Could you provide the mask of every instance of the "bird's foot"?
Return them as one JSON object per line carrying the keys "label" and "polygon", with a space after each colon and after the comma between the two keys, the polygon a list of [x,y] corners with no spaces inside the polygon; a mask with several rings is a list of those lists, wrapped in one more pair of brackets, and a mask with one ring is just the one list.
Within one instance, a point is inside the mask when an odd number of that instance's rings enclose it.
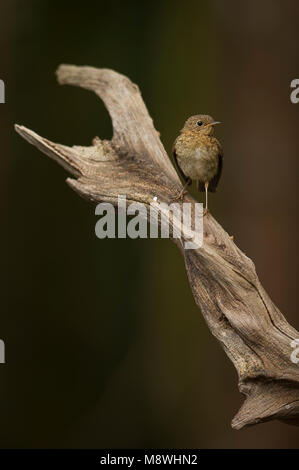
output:
{"label": "bird's foot", "polygon": [[184,197],[188,192],[184,189],[182,189],[179,194],[171,199],[173,201],[181,201],[185,198]]}
{"label": "bird's foot", "polygon": [[232,235],[230,236],[229,237],[233,242],[234,240],[234,235]]}

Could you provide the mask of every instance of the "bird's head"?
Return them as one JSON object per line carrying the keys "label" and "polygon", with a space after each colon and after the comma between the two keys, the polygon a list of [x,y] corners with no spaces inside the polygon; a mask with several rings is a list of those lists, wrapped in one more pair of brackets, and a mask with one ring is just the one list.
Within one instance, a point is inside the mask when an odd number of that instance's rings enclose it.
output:
{"label": "bird's head", "polygon": [[207,115],[200,114],[198,115],[194,115],[187,119],[181,132],[189,131],[190,132],[194,132],[207,135],[213,135],[214,129],[214,125],[219,124],[219,122],[214,120],[211,116]]}

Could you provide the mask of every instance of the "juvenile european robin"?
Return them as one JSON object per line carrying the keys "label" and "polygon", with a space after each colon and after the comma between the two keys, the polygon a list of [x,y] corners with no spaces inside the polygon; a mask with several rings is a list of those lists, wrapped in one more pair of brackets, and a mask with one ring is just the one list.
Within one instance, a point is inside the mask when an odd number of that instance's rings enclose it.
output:
{"label": "juvenile european robin", "polygon": [[186,184],[178,196],[173,199],[177,200],[180,199],[186,194],[185,187],[191,184],[193,180],[197,181],[197,187],[199,191],[205,191],[206,197],[206,203],[205,214],[208,210],[208,191],[215,192],[221,175],[223,162],[223,154],[221,145],[218,140],[214,137],[214,125],[220,124],[208,115],[196,115],[190,117],[185,123],[183,128],[174,143],[173,148],[173,156],[180,175],[184,180]]}

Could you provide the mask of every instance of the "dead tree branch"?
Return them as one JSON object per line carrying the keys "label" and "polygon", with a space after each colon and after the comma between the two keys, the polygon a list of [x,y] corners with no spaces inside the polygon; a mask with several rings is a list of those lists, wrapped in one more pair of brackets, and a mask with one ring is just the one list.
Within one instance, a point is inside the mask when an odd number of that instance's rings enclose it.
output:
{"label": "dead tree branch", "polygon": [[[291,341],[299,337],[299,333],[289,325],[260,284],[253,262],[240,251],[221,226],[208,214],[204,219],[204,244],[199,250],[185,250],[182,240],[176,240],[185,259],[186,268],[194,297],[212,333],[218,340],[233,363],[238,373],[240,391],[246,395],[246,400],[231,425],[236,429],[267,420],[276,419],[299,425],[299,365],[291,361]],[[118,195],[125,194],[129,202],[142,202],[148,206],[156,195],[159,200],[170,204],[173,196],[181,190],[182,186],[156,131],[143,101],[138,87],[126,77],[111,70],[63,65],[57,70],[58,83],[78,86],[94,91],[103,101],[111,116],[114,134],[111,142],[95,138],[91,147],[69,147],[54,143],[21,126],[16,125],[16,131],[29,142],[67,169],[74,177],[67,179],[68,184],[83,197],[93,202],[108,202],[116,204]],[[196,202],[187,195],[185,202]]]}

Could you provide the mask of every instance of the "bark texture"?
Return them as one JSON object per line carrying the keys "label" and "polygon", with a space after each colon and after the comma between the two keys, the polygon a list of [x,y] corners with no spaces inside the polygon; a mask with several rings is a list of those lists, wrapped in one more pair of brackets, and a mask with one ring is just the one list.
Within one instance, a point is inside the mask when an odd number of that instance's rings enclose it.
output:
{"label": "bark texture", "polygon": [[[291,342],[299,338],[299,333],[289,325],[280,311],[273,303],[260,283],[253,263],[237,246],[209,213],[204,218],[204,241],[201,249],[185,250],[183,239],[173,239],[178,245],[184,257],[187,271],[194,297],[212,333],[221,344],[238,372],[240,390],[246,397],[242,407],[232,421],[232,426],[237,429],[271,419],[278,419],[287,423],[299,425],[299,363],[292,362],[291,355],[294,351]],[[171,203],[173,198],[183,187],[162,144],[144,103],[138,87],[126,77],[111,70],[63,65],[57,71],[58,83],[79,86],[93,91],[103,100],[112,120],[114,133],[111,141],[95,139],[90,147],[69,147],[49,141],[23,126],[15,125],[16,131],[29,142],[68,170],[73,177],[67,179],[67,183],[80,195],[92,202],[109,202],[116,205],[119,194],[126,195],[128,203],[141,202],[148,205],[156,198],[160,202]],[[187,195],[184,202],[196,203],[191,196]]]}

